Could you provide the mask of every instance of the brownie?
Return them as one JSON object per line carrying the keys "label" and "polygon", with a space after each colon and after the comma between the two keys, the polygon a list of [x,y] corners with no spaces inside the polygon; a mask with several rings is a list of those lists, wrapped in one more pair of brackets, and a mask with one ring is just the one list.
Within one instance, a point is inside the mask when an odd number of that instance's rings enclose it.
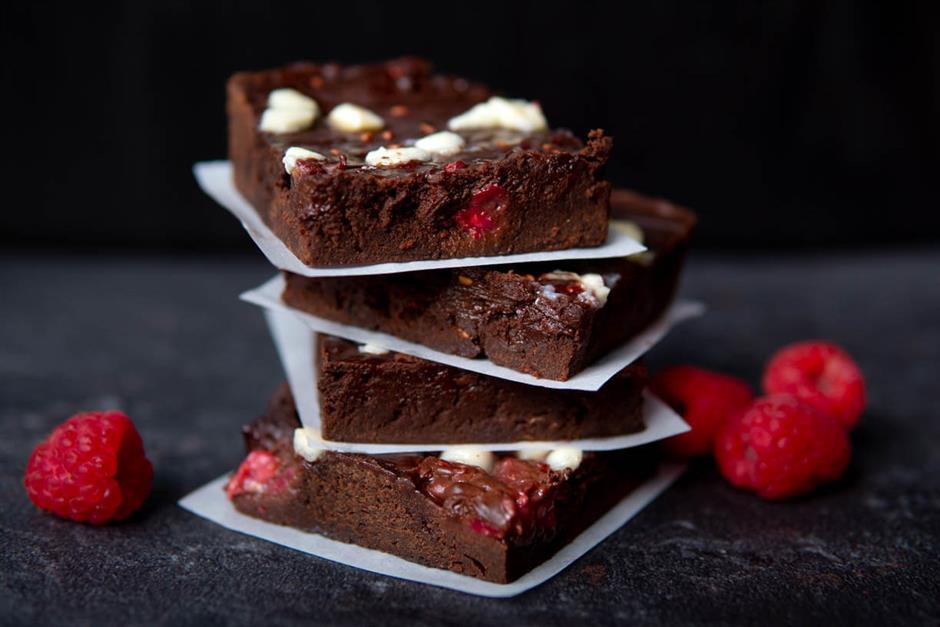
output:
{"label": "brownie", "polygon": [[366,277],[311,278],[287,273],[283,301],[292,307],[331,320],[373,330],[379,330],[447,353],[470,357],[487,357],[494,363],[544,378],[564,381],[656,320],[672,302],[695,220],[692,212],[664,201],[651,199],[625,190],[617,190],[612,194],[614,215],[640,226],[649,251],[625,258],[558,262],[439,270]]}
{"label": "brownie", "polygon": [[293,432],[300,424],[286,385],[274,397],[266,415],[244,429],[249,454],[225,488],[234,505],[241,513],[275,523],[321,534],[334,539],[390,553],[418,563],[500,583],[512,581],[551,556],[615,504],[652,470],[654,459],[650,450],[585,454],[578,468],[554,470],[545,463],[519,459],[510,454],[499,455],[490,471],[424,454],[374,456],[325,451],[311,462],[293,452]]}
{"label": "brownie", "polygon": [[[506,254],[601,245],[607,238],[610,187],[603,174],[613,141],[599,130],[591,131],[585,143],[569,131],[544,128],[462,128],[456,131],[465,144],[457,152],[429,153],[429,160],[409,161],[388,167],[365,163],[370,150],[410,147],[417,140],[448,128],[448,121],[492,96],[488,88],[461,78],[434,74],[428,62],[415,58],[404,58],[377,64],[344,67],[334,64],[298,63],[268,71],[235,73],[228,82],[229,146],[235,184],[277,236],[308,266],[330,266]],[[320,112],[309,128],[279,133],[259,130],[272,90],[291,88],[314,100]],[[380,116],[381,130],[360,132],[339,131],[327,121],[334,108],[343,102],[361,106]],[[288,147],[304,148],[325,158],[298,160],[289,174],[283,161]]]}
{"label": "brownie", "polygon": [[395,352],[380,353],[364,352],[358,344],[334,337],[319,335],[317,342],[317,365],[322,437],[334,441],[384,443],[473,443],[566,440],[627,434],[643,429],[643,391],[648,377],[643,362],[635,362],[621,371],[596,392],[551,389],[523,384],[460,369]]}

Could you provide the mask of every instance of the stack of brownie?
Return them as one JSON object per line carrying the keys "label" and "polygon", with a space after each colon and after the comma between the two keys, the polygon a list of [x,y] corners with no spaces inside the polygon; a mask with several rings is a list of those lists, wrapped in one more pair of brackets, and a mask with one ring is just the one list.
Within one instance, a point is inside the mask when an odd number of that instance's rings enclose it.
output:
{"label": "stack of brownie", "polygon": [[[282,302],[294,310],[353,327],[385,333],[444,353],[483,360],[543,379],[566,381],[655,322],[671,304],[695,217],[671,204],[612,189],[603,174],[613,141],[597,129],[584,140],[566,130],[551,130],[538,103],[495,97],[486,86],[432,72],[426,62],[408,57],[381,64],[346,67],[305,63],[267,71],[235,74],[228,84],[230,154],[236,187],[275,235],[306,267],[319,268],[495,256],[602,246],[613,228],[642,241],[648,250],[628,257],[443,268],[378,275],[322,277],[285,273]],[[645,448],[601,452],[580,450],[577,441],[642,431],[646,371],[641,361],[628,364],[596,392],[526,384],[322,334],[315,341],[320,432],[302,425],[288,385],[278,389],[264,415],[243,430],[249,454],[225,487],[233,505],[242,513],[490,581],[509,582],[544,561],[626,495],[656,465],[655,454]],[[367,444],[439,444],[441,451],[388,455],[331,450],[329,442]],[[550,441],[545,449],[504,450],[494,444]]]}

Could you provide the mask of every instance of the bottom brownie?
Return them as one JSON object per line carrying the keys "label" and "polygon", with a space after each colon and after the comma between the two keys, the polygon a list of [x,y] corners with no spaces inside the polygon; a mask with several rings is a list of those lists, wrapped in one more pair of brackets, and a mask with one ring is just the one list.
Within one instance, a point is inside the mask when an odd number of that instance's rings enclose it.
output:
{"label": "bottom brownie", "polygon": [[605,512],[651,472],[655,459],[649,450],[581,454],[574,450],[558,450],[539,460],[519,458],[512,454],[477,453],[473,460],[459,455],[467,450],[445,451],[441,456],[421,454],[371,456],[310,449],[294,434],[300,423],[287,386],[282,386],[273,398],[265,415],[243,429],[249,454],[225,487],[235,507],[244,514],[390,553],[418,563],[500,583],[512,581],[547,559]]}

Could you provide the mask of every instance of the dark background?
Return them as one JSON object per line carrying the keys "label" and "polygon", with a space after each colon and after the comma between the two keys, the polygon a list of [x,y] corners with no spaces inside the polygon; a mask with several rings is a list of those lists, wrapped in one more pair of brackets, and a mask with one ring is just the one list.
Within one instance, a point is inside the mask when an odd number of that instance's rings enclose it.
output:
{"label": "dark background", "polygon": [[665,0],[634,3],[546,2],[201,2],[165,0],[119,3],[4,3],[2,24],[6,201],[0,215],[0,245],[252,250],[236,222],[198,191],[189,172],[192,162],[225,156],[224,80],[235,70],[263,68],[302,58],[360,63],[411,52],[433,59],[441,69],[489,82],[511,95],[541,100],[551,123],[583,133],[595,125],[607,129],[617,140],[609,174],[615,183],[670,198],[697,209],[703,217],[700,248],[816,247],[940,241],[940,196],[936,188],[940,156],[940,2],[684,2]]}
{"label": "dark background", "polygon": [[[940,266],[940,193],[940,2],[686,2],[655,0],[619,7],[581,2],[288,3],[131,2],[3,3],[0,10],[4,159],[0,237],[0,399],[0,625],[169,624],[502,625],[645,624],[940,625],[940,290],[933,289]],[[841,482],[795,501],[770,504],[728,485],[709,461],[695,464],[680,482],[597,548],[544,586],[510,601],[485,600],[358,571],[222,530],[174,505],[179,497],[236,466],[243,452],[239,426],[257,415],[283,374],[257,307],[236,303],[235,296],[273,273],[233,218],[195,188],[190,164],[225,155],[224,81],[231,72],[304,58],[365,61],[410,52],[429,56],[443,69],[490,82],[512,95],[542,100],[550,122],[583,131],[601,125],[617,138],[612,179],[696,207],[703,218],[698,247],[687,268],[681,295],[708,303],[709,315],[675,329],[648,357],[651,369],[686,362],[743,377],[757,388],[766,358],[787,342],[823,336],[847,348],[865,372],[870,404],[852,437],[853,463]],[[30,451],[54,426],[78,410],[125,409],[139,428],[156,471],[153,492],[141,512],[119,525],[98,529],[40,514],[27,499],[20,482]]]}

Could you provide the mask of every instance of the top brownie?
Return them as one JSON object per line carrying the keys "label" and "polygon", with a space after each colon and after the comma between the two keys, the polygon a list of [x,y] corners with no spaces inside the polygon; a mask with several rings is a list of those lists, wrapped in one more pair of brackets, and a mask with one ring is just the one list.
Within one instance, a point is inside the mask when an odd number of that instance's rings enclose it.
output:
{"label": "top brownie", "polygon": [[300,63],[272,70],[236,74],[228,82],[229,146],[237,187],[274,232],[302,262],[311,266],[331,266],[507,254],[600,245],[606,240],[610,189],[603,173],[613,142],[599,130],[590,132],[586,144],[567,130],[550,130],[537,103],[493,97],[487,87],[457,77],[432,74],[429,63],[412,57],[377,64],[345,67],[333,64]]}

